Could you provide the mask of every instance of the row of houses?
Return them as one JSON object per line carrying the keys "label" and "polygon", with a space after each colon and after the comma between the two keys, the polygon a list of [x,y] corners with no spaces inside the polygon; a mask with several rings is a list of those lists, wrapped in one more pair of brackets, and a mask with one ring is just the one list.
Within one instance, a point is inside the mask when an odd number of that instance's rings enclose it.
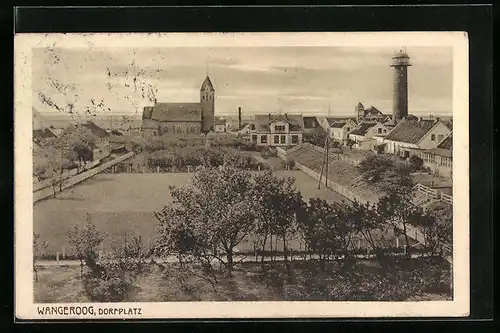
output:
{"label": "row of houses", "polygon": [[110,144],[110,134],[106,131],[91,121],[79,124],[71,124],[60,131],[55,131],[49,128],[39,128],[33,129],[32,141],[35,148],[41,148],[52,139],[56,139],[63,140],[74,132],[80,130],[89,134],[93,137],[96,146],[93,151],[93,161],[99,161],[110,155],[111,151]]}

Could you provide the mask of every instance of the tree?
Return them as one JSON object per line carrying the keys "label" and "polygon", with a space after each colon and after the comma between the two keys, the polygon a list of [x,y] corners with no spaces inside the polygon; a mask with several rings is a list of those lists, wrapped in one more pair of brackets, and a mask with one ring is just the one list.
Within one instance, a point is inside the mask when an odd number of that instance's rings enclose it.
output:
{"label": "tree", "polygon": [[411,202],[411,198],[407,195],[403,195],[396,193],[392,193],[379,199],[377,210],[381,218],[395,228],[395,230],[401,230],[404,237],[406,245],[405,253],[409,258],[411,254],[410,251],[411,248],[408,233],[408,225],[418,227],[424,223],[424,217],[422,209]]}
{"label": "tree", "polygon": [[41,256],[44,250],[47,248],[48,244],[46,241],[42,242],[40,242],[40,235],[36,233],[33,233],[33,270],[35,274],[35,281],[38,282],[38,274],[37,263]]}
{"label": "tree", "polygon": [[60,142],[54,140],[53,143],[44,148],[36,158],[43,160],[43,168],[44,170],[43,177],[50,178],[54,199],[56,196],[57,187],[61,192],[64,181],[63,176],[65,170],[71,169],[75,164],[76,156],[72,150],[66,145]]}
{"label": "tree", "polygon": [[354,227],[346,214],[346,203],[340,203],[328,204],[325,200],[317,198],[312,198],[303,210],[299,211],[297,218],[300,230],[306,243],[308,248],[314,251],[318,254],[320,263],[320,269],[325,270],[325,261],[340,251],[344,256],[344,268],[353,263],[353,257],[348,249],[352,244],[354,233]]}
{"label": "tree", "polygon": [[288,262],[287,238],[295,232],[296,213],[300,208],[303,203],[302,197],[299,191],[297,191],[294,182],[294,178],[278,178],[273,175],[271,171],[267,171],[261,174],[255,174],[254,179],[253,196],[256,206],[257,222],[256,233],[260,238],[263,251],[265,251],[265,245],[269,236],[271,240],[273,235],[281,237],[283,248],[285,262]]}
{"label": "tree", "polygon": [[412,169],[416,171],[422,169],[424,163],[422,159],[416,155],[412,155],[409,160],[409,162],[411,166]]}
{"label": "tree", "polygon": [[437,254],[443,257],[445,254],[443,250],[444,247],[451,247],[453,242],[453,210],[451,205],[445,204],[444,203],[435,205],[425,211],[425,214],[422,219],[422,227],[425,236],[426,246],[431,250],[431,256]]}
{"label": "tree", "polygon": [[[171,194],[174,200],[172,205],[166,207],[156,215],[160,223],[159,238],[160,242],[157,246],[157,252],[165,254],[174,252],[187,253],[204,266],[207,270],[212,271],[212,262],[214,258],[226,267],[227,273],[231,275],[234,265],[234,259],[235,249],[249,233],[253,227],[254,213],[254,204],[250,197],[251,186],[249,173],[230,167],[219,169],[203,169],[194,174],[192,185],[179,188],[171,187]],[[221,256],[225,255],[225,261]]]}
{"label": "tree", "polygon": [[98,264],[99,254],[99,248],[102,242],[108,235],[98,230],[92,221],[88,212],[85,212],[84,224],[81,228],[77,225],[74,225],[73,230],[66,233],[66,234],[76,256],[80,260],[81,272],[81,277],[83,277],[83,266],[84,264],[90,269],[92,274],[95,275],[101,272],[101,268]]}
{"label": "tree", "polygon": [[325,143],[326,137],[327,139],[328,134],[326,130],[320,126],[313,129],[312,131],[303,133],[303,142],[305,142],[310,143],[314,145],[323,147]]}

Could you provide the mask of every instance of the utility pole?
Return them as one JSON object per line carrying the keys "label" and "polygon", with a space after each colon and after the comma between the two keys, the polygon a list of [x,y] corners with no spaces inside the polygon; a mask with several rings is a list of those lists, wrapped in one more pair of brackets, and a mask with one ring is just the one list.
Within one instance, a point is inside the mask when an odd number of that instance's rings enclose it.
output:
{"label": "utility pole", "polygon": [[325,169],[326,167],[325,183],[327,187],[328,175],[327,177],[328,171],[328,153],[329,137],[327,136],[326,135],[324,149],[323,158],[320,176],[318,184],[318,189],[320,189],[320,187],[323,175]]}

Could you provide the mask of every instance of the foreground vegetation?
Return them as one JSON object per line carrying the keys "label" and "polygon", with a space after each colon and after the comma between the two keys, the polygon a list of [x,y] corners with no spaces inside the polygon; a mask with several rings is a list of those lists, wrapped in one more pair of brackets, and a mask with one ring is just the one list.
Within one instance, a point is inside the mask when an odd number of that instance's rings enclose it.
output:
{"label": "foreground vegetation", "polygon": [[[442,258],[447,255],[440,250],[444,240],[451,237],[451,216],[446,212],[425,211],[412,205],[408,199],[409,193],[401,190],[382,197],[376,205],[364,205],[356,202],[331,204],[321,199],[304,200],[291,178],[277,178],[270,172],[252,174],[230,165],[222,169],[205,168],[194,174],[192,184],[170,189],[174,202],[156,213],[159,225],[153,250],[147,253],[141,238],[133,235],[118,243],[110,253],[99,256],[100,245],[108,235],[97,229],[89,216],[83,227],[76,226],[67,236],[72,245],[73,255],[81,261],[80,277],[85,295],[94,301],[115,301],[130,300],[137,288],[146,288],[147,280],[156,276],[168,286],[175,277],[182,290],[208,301],[221,290],[234,291],[226,297],[236,300],[245,299],[247,293],[236,287],[253,280],[262,294],[247,297],[258,299],[340,299],[359,300],[366,299],[399,300],[427,292],[450,293],[449,266]],[[426,245],[419,258],[414,257],[411,246],[406,246],[404,256],[400,258],[388,246],[384,237],[386,229],[396,229],[408,239],[406,227],[409,223],[426,231]],[[253,263],[239,262],[235,249],[247,235],[252,235],[256,242],[256,259]],[[292,260],[287,246],[289,239],[297,236],[302,238],[306,245],[305,256]],[[376,256],[369,261],[356,257],[358,239],[363,239],[370,247],[370,252]],[[267,261],[267,253],[275,248],[278,242],[283,246],[282,258]],[[174,256],[176,263],[155,264],[149,263],[152,258],[160,258],[168,262]],[[208,285],[213,292],[212,296],[201,293]],[[404,174],[396,180],[401,184],[406,184]]]}

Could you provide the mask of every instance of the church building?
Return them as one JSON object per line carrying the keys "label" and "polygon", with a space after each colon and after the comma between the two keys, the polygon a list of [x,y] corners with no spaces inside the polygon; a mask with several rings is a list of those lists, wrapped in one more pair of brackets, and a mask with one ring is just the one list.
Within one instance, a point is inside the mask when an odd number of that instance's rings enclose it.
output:
{"label": "church building", "polygon": [[203,82],[200,89],[200,102],[174,103],[169,103],[157,102],[152,106],[144,107],[142,121],[142,131],[144,137],[157,136],[169,133],[178,134],[194,134],[207,133],[214,130],[214,110],[215,90],[208,75]]}

